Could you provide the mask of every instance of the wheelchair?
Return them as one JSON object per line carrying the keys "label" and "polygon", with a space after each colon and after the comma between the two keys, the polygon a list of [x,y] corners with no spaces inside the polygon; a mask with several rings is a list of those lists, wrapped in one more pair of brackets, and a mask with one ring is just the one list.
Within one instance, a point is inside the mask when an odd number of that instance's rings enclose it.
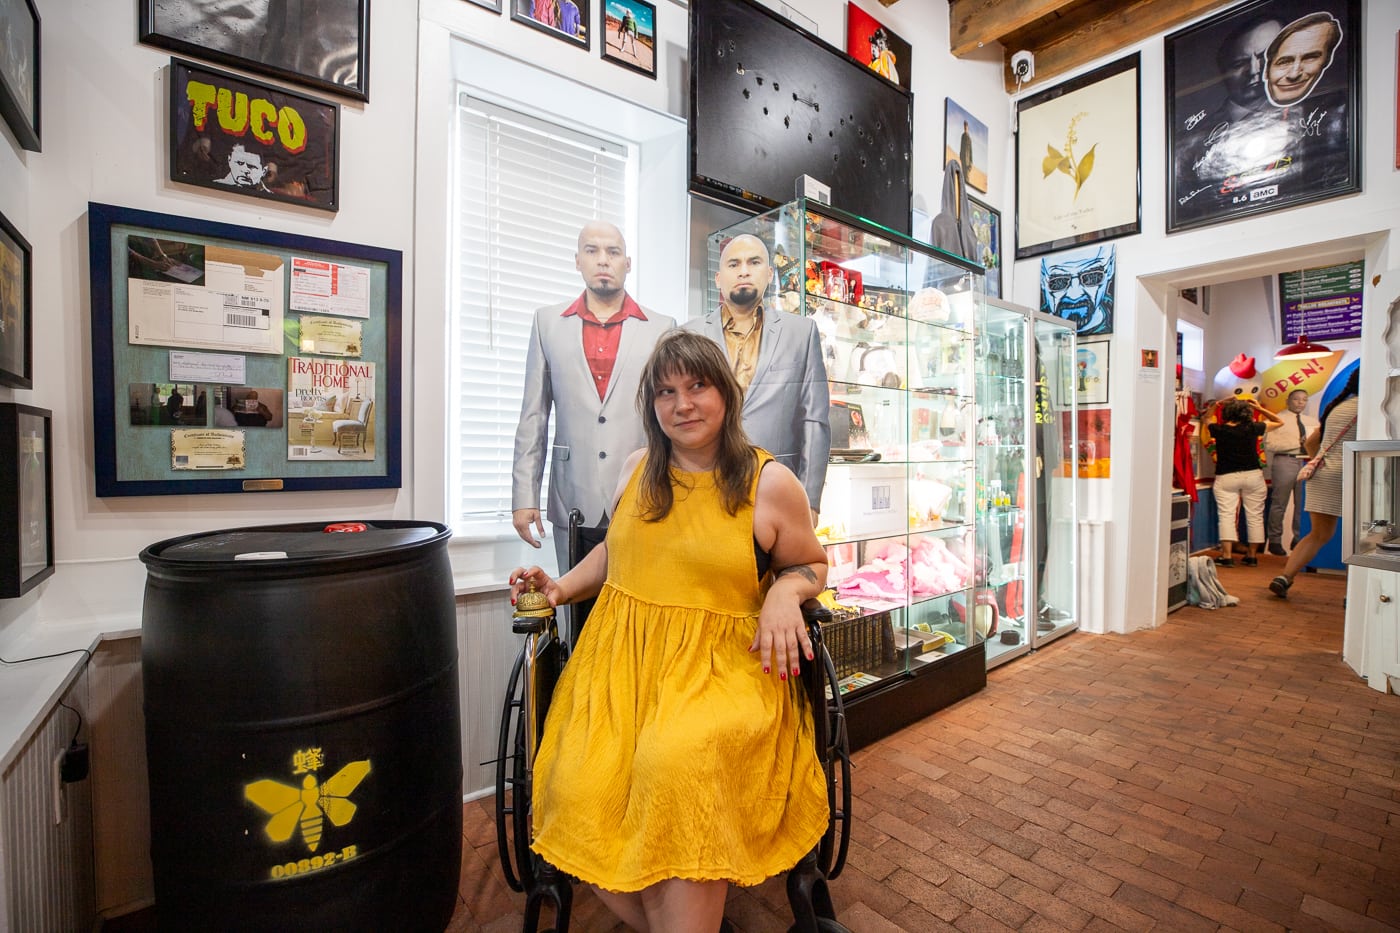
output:
{"label": "wheelchair", "polygon": [[[526,592],[518,599],[511,628],[525,639],[511,672],[502,712],[498,744],[495,793],[498,853],[509,888],[526,894],[523,933],[538,933],[543,910],[551,907],[554,917],[553,933],[568,933],[572,895],[572,879],[531,851],[532,826],[531,813],[533,765],[552,693],[569,655],[571,644],[561,637],[553,610],[541,593]],[[788,933],[850,933],[837,921],[827,885],[843,871],[849,847],[852,797],[849,748],[844,709],[834,664],[822,641],[821,624],[830,620],[830,612],[812,600],[802,607],[815,655],[814,661],[801,660],[801,678],[814,714],[814,729],[818,758],[826,780],[830,820],[821,841],[787,873],[786,890],[795,920]],[[579,552],[576,519],[570,518],[570,556],[576,559]],[[574,619],[573,636],[576,640],[584,622]],[[732,930],[726,919],[720,933]]]}

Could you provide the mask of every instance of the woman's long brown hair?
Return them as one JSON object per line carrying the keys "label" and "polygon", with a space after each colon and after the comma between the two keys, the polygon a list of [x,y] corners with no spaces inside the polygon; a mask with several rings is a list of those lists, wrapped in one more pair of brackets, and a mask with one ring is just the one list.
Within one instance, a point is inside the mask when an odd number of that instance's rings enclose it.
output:
{"label": "woman's long brown hair", "polygon": [[742,427],[743,391],[735,379],[723,351],[714,341],[698,333],[677,329],[669,332],[658,341],[643,371],[637,395],[637,404],[647,439],[647,454],[639,484],[639,501],[643,518],[648,521],[659,521],[668,515],[674,503],[673,476],[671,465],[672,443],[656,419],[654,404],[661,381],[679,374],[707,381],[718,389],[726,406],[714,472],[723,505],[730,516],[751,502],[750,491],[757,469],[757,457]]}

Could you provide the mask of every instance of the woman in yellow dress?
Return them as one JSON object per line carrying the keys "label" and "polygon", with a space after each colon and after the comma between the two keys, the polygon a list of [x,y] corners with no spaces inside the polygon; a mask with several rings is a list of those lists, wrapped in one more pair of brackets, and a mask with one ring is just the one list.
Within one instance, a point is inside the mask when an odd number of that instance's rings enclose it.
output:
{"label": "woman in yellow dress", "polygon": [[728,884],[753,885],[790,868],[819,842],[829,819],[825,782],[815,751],[811,710],[797,675],[800,656],[813,657],[799,605],[822,590],[828,565],[812,529],[805,491],[793,473],[747,441],[741,422],[742,393],[719,346],[701,335],[676,329],[656,343],[637,396],[649,444],[625,463],[607,540],[558,581],[536,567],[511,573],[512,597],[533,584],[556,605],[598,598],[555,691],[534,769],[533,850],[555,866],[589,884],[624,923],[643,933],[713,933],[720,928]]}

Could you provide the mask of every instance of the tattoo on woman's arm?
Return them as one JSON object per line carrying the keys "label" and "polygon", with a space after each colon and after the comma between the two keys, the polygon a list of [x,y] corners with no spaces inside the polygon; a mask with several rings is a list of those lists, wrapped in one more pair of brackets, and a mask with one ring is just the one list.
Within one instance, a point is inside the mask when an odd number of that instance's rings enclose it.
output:
{"label": "tattoo on woman's arm", "polygon": [[782,569],[775,575],[775,579],[790,574],[798,574],[802,576],[811,583],[815,585],[818,581],[815,572],[807,564],[799,564]]}

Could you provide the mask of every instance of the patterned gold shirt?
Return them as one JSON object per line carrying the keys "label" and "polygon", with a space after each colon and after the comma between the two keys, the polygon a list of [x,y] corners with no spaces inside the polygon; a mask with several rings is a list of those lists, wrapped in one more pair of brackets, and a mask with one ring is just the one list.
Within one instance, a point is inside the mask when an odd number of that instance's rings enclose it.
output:
{"label": "patterned gold shirt", "polygon": [[721,306],[722,327],[728,356],[736,379],[742,388],[746,391],[754,376],[762,334],[763,308],[760,303],[755,310],[750,321],[746,323],[737,319],[726,304]]}

